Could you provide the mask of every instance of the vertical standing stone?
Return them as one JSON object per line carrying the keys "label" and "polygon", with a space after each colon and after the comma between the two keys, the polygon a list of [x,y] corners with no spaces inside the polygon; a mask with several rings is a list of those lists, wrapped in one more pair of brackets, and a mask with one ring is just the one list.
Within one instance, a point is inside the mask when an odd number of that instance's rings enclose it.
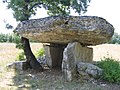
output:
{"label": "vertical standing stone", "polygon": [[74,51],[74,45],[73,44],[75,43],[69,43],[65,49],[64,50],[63,55],[62,68],[64,79],[67,81],[69,81],[73,80],[74,76],[75,78],[76,72],[76,65],[74,55],[73,49]]}
{"label": "vertical standing stone", "polygon": [[61,67],[62,63],[63,55],[63,51],[65,47],[64,45],[55,44],[52,44],[48,45],[43,45],[45,52],[47,62],[48,66],[52,68],[55,67]]}
{"label": "vertical standing stone", "polygon": [[73,49],[74,48],[73,52],[74,56],[76,62],[91,62],[93,59],[93,48],[92,48],[85,46],[83,47],[80,43],[76,42],[72,44],[74,45]]}
{"label": "vertical standing stone", "polygon": [[77,73],[75,72],[77,72],[76,67],[77,63],[80,62],[91,62],[93,57],[93,49],[91,48],[86,47],[82,47],[80,43],[76,42],[72,42],[74,43],[69,43],[65,49],[64,48],[63,56],[62,69],[65,80],[69,81],[73,80]]}

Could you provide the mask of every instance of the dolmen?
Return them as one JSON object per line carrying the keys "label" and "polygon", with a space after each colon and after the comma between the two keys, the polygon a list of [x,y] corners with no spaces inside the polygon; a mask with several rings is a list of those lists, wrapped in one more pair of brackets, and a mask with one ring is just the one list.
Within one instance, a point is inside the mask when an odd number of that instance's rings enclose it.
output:
{"label": "dolmen", "polygon": [[69,16],[59,15],[57,16],[53,16],[39,19],[35,19],[24,21],[18,24],[16,31],[19,35],[28,39],[36,40],[37,41],[43,43],[46,58],[48,66],[52,68],[59,67],[61,67],[65,76],[67,76],[67,78],[70,82],[72,79],[71,77],[76,73],[77,64],[80,62],[84,62],[89,63],[87,62],[92,62],[93,58],[93,49],[90,47],[87,46],[92,46],[105,43],[109,41],[113,35],[114,33],[114,27],[108,22],[104,19],[100,17],[94,16]]}

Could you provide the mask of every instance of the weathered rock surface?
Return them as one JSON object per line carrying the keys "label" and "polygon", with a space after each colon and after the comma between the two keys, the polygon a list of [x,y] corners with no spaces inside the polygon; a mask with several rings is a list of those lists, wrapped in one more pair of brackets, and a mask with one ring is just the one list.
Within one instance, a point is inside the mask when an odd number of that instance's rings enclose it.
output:
{"label": "weathered rock surface", "polygon": [[21,22],[17,27],[16,30],[17,33],[24,37],[46,43],[53,43],[62,44],[66,44],[72,41],[76,41],[79,42],[84,45],[95,45],[104,43],[109,41],[111,38],[114,32],[114,30],[113,26],[104,19],[99,17],[93,16],[54,16],[52,17],[43,18],[39,19],[35,19]]}
{"label": "weathered rock surface", "polygon": [[63,75],[63,76],[66,81],[72,81],[74,78],[77,72],[76,69],[76,64],[74,56],[73,48],[70,42],[64,50],[63,55],[62,67]]}
{"label": "weathered rock surface", "polygon": [[37,60],[40,64],[45,65],[47,65],[46,56],[44,55],[42,56],[37,58]]}
{"label": "weathered rock surface", "polygon": [[90,76],[94,78],[99,78],[102,74],[103,70],[100,68],[94,65],[89,63],[80,62],[78,63],[77,64],[77,70],[80,75],[84,78],[85,77],[89,77]]}
{"label": "weathered rock surface", "polygon": [[93,58],[93,49],[91,48],[86,47],[82,47],[80,43],[76,42],[72,42],[74,43],[69,43],[65,49],[64,48],[63,57],[62,66],[62,70],[64,74],[64,76],[67,81],[71,81],[74,77],[76,74],[77,70],[76,69],[77,67],[76,66],[78,62],[91,62]]}
{"label": "weathered rock surface", "polygon": [[24,70],[23,65],[27,62],[25,61],[17,61],[15,62],[10,63],[6,66],[9,70],[10,69],[23,70]]}

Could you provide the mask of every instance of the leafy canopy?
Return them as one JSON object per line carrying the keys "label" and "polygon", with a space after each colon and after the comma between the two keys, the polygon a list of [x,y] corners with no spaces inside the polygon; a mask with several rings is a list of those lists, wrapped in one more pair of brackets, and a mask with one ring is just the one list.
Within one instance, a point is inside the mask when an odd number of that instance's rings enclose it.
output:
{"label": "leafy canopy", "polygon": [[75,11],[76,12],[80,14],[81,13],[85,13],[87,11],[88,3],[90,3],[90,0],[3,0],[3,2],[8,4],[8,9],[11,9],[15,12],[13,14],[17,21],[20,21],[27,20],[25,16],[26,14],[28,19],[30,17],[32,16],[30,15],[34,15],[37,13],[35,12],[37,9],[37,7],[42,8],[42,7],[46,9],[47,11],[48,9],[48,14],[51,15],[57,15],[61,14],[66,15],[70,14],[70,9],[74,9]]}

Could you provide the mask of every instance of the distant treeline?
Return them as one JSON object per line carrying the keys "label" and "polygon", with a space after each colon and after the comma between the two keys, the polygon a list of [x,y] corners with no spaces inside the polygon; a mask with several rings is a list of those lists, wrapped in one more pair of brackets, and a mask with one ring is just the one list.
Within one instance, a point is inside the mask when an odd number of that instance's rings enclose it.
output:
{"label": "distant treeline", "polygon": [[120,44],[120,34],[119,34],[115,32],[110,42],[108,43],[113,44]]}
{"label": "distant treeline", "polygon": [[[12,33],[13,34],[2,34],[1,32],[0,37],[0,42],[4,42],[15,43],[19,43],[20,41],[20,36],[16,34]],[[108,42],[111,44],[120,44],[120,35],[118,33],[114,33],[113,37],[112,37],[111,41]],[[37,41],[30,40],[30,42],[35,42]]]}
{"label": "distant treeline", "polygon": [[[22,40],[19,38],[22,38],[18,35],[13,33],[9,34],[6,34],[0,33],[0,42],[4,42],[13,43],[18,43]],[[35,42],[37,41],[31,40],[29,41],[31,42]]]}
{"label": "distant treeline", "polygon": [[18,43],[20,40],[20,36],[17,35],[13,33],[14,34],[2,34],[1,32],[0,37],[0,42],[5,42],[14,43]]}

